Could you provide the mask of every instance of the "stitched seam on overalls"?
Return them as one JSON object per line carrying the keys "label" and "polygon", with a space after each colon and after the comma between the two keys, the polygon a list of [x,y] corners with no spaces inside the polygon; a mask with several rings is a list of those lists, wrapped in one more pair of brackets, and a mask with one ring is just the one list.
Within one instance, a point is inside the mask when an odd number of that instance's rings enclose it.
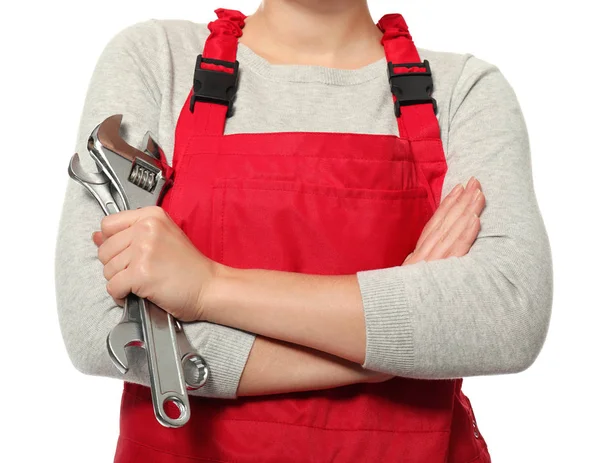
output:
{"label": "stitched seam on overalls", "polygon": [[[203,138],[221,138],[243,136],[261,136],[265,134],[269,136],[280,135],[290,135],[294,136],[303,135],[340,135],[347,135],[350,137],[387,137],[391,139],[397,139],[414,142],[426,141],[441,142],[441,138],[431,137],[413,138],[409,139],[400,137],[390,133],[369,133],[347,132],[325,132],[303,131],[283,131],[279,132],[245,132],[214,135],[216,134],[203,134],[191,135],[190,139],[195,141],[195,140]],[[190,142],[189,141],[185,148],[189,147]]]}
{"label": "stitched seam on overalls", "polygon": [[[353,157],[308,155],[304,154],[300,156],[296,156],[292,154],[278,154],[248,153],[231,152],[233,151],[215,153],[214,151],[194,151],[188,155],[195,156],[209,155],[226,156],[242,156],[247,157],[251,156],[268,157],[279,157],[283,158],[288,157],[296,157],[302,159],[307,158],[328,159],[344,161],[352,161],[377,162],[432,162],[430,161],[417,161],[412,156],[392,159],[375,159],[367,157]],[[435,162],[442,162],[440,161],[432,161]]]}
{"label": "stitched seam on overalls", "polygon": [[356,429],[334,428],[329,428],[317,426],[283,422],[278,421],[256,420],[251,420],[231,418],[220,418],[221,421],[243,422],[252,423],[266,423],[291,426],[296,427],[300,427],[312,429],[316,429],[325,431],[348,432],[375,432],[399,434],[405,434],[409,433],[420,434],[443,433],[450,433],[450,430],[396,430],[374,429],[362,429],[364,428]]}
{"label": "stitched seam on overalls", "polygon": [[[406,199],[424,198],[426,195],[417,193],[425,191],[424,188],[413,188],[405,190],[363,190],[366,192],[380,192],[401,193],[406,193],[405,197],[391,198],[365,197],[347,196],[343,196],[334,193],[320,192],[313,192],[300,189],[286,188],[263,188],[248,186],[236,186],[228,185],[225,187],[215,186],[214,189],[221,189],[225,190],[229,189],[242,190],[265,191],[274,191],[297,192],[307,195],[323,196],[327,196],[336,198],[356,200],[396,201]],[[342,189],[340,190],[354,190],[352,189]]]}
{"label": "stitched seam on overalls", "polygon": [[226,189],[222,189],[221,202],[221,207],[220,205],[221,213],[221,235],[220,258],[220,262],[223,262],[224,256],[225,231],[224,216],[225,218],[225,199]]}

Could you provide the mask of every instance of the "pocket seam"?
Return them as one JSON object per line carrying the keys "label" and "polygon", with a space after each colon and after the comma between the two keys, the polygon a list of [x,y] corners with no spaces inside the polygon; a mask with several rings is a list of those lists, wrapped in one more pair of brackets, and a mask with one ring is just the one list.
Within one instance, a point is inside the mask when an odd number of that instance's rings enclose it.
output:
{"label": "pocket seam", "polygon": [[[336,197],[357,200],[369,200],[396,201],[404,199],[419,198],[423,198],[428,196],[428,190],[423,184],[413,188],[401,190],[361,189],[350,187],[340,187],[300,182],[285,181],[273,179],[251,179],[229,178],[219,178],[213,185],[213,189],[225,190],[230,189],[264,191],[272,191],[295,192],[303,194]],[[381,197],[382,194],[391,196],[389,197]]]}

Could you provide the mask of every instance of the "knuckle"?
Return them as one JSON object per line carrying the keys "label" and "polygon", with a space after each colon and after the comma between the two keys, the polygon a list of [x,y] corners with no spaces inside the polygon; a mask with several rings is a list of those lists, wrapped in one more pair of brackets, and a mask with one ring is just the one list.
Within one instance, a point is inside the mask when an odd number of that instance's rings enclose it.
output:
{"label": "knuckle", "polygon": [[449,235],[448,230],[446,230],[442,232],[439,237],[439,241],[440,243],[444,243],[448,239]]}
{"label": "knuckle", "polygon": [[160,223],[157,217],[153,216],[148,216],[138,222],[138,227],[136,227],[136,233],[138,236],[136,240],[141,243],[151,241],[156,238],[157,234],[158,234],[159,224]]}
{"label": "knuckle", "polygon": [[149,206],[150,210],[150,214],[155,217],[159,218],[163,218],[165,215],[163,208],[157,205],[151,205],[153,206]]}
{"label": "knuckle", "polygon": [[110,220],[110,216],[108,215],[106,215],[102,217],[100,221],[100,225],[101,231],[105,231]]}
{"label": "knuckle", "polygon": [[141,227],[143,227],[146,232],[150,233],[154,231],[157,225],[157,217],[153,215],[148,215],[140,220],[138,223],[139,223]]}
{"label": "knuckle", "polygon": [[434,229],[434,231],[439,232],[444,229],[445,224],[447,219],[447,216],[442,216],[436,225]]}
{"label": "knuckle", "polygon": [[104,266],[103,271],[103,275],[106,280],[110,280],[109,275],[110,277],[110,269],[108,264]]}
{"label": "knuckle", "polygon": [[460,217],[461,221],[461,224],[468,223],[469,223],[471,218],[473,214],[473,212],[467,208],[465,208],[461,213]]}
{"label": "knuckle", "polygon": [[107,260],[105,256],[105,249],[101,246],[100,246],[97,251],[97,256],[100,261],[103,265],[105,265],[107,264]]}

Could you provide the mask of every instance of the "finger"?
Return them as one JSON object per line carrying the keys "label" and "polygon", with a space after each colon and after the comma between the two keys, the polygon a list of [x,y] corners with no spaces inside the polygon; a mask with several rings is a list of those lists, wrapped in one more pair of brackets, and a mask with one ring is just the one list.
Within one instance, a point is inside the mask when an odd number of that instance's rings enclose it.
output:
{"label": "finger", "polygon": [[125,303],[125,299],[123,298],[116,298],[118,299],[113,298],[114,302],[119,306],[122,308],[124,308]]}
{"label": "finger", "polygon": [[[444,235],[446,235],[458,216],[466,210],[479,215],[484,207],[485,201],[484,195],[479,188],[480,184],[476,178],[472,177],[467,184],[467,189],[462,189],[462,183],[455,187],[461,193],[451,198],[451,194],[447,195],[434,215],[438,215],[434,221],[432,216],[432,219],[424,229],[417,243],[415,250],[405,261],[406,265],[428,259],[432,251],[439,241],[444,239]],[[472,200],[476,195],[478,188],[480,192],[475,201]],[[428,228],[428,233],[425,232],[425,228]]]}
{"label": "finger", "polygon": [[[423,242],[427,239],[433,230],[442,228],[443,233],[448,229],[462,211],[470,202],[470,195],[476,194],[473,192],[480,188],[480,184],[475,177],[471,177],[464,189],[461,184],[456,186],[440,205],[424,229],[417,243],[417,247],[421,246]],[[459,190],[459,194],[451,195],[457,189]],[[423,250],[427,254],[432,248]]]}
{"label": "finger", "polygon": [[460,215],[466,211],[470,211],[476,213],[480,213],[483,206],[481,203],[483,194],[479,188],[479,183],[473,176],[463,193],[458,197],[456,201],[452,202],[448,211],[441,219],[436,226],[423,241],[422,245],[423,249],[420,250],[420,254],[424,256],[428,256],[433,248],[437,243],[439,239],[446,235]]}
{"label": "finger", "polygon": [[104,239],[104,241],[98,248],[98,258],[105,266],[112,259],[130,246],[133,240],[135,230],[130,227],[116,234]]}
{"label": "finger", "polygon": [[464,189],[463,184],[457,184],[445,198],[441,202],[439,206],[436,210],[423,229],[415,247],[418,248],[427,237],[431,231],[437,228],[444,217],[453,205],[463,193]]}
{"label": "finger", "polygon": [[132,254],[132,247],[128,247],[116,255],[107,262],[104,266],[104,277],[108,280],[112,279],[117,273],[127,268],[131,262]]}
{"label": "finger", "polygon": [[483,209],[485,205],[486,201],[484,193],[481,190],[480,192],[477,196],[472,199],[467,208],[472,212],[479,216],[483,210]]}
{"label": "finger", "polygon": [[128,267],[127,269],[122,270],[113,276],[108,282],[106,286],[107,291],[113,299],[125,299],[129,294],[133,292],[132,288],[131,279],[131,271]]}
{"label": "finger", "polygon": [[[482,193],[481,190],[481,186],[478,180],[473,177],[472,176],[471,183],[467,185],[464,192],[453,205],[446,215],[441,226],[446,231],[450,229],[452,225],[463,213],[466,209],[470,209],[474,207]],[[473,202],[475,198],[477,198],[475,202]]]}
{"label": "finger", "polygon": [[[474,221],[478,221],[478,217],[472,212],[465,210],[456,220],[452,227],[443,234],[426,258],[427,261],[441,259],[448,257],[449,252],[459,238],[467,231],[474,226]],[[468,236],[464,236],[461,240],[466,240]]]}
{"label": "finger", "polygon": [[446,254],[446,258],[451,256],[460,257],[466,255],[471,249],[480,230],[480,220],[478,216],[472,223],[470,223],[467,227],[458,237],[448,250]]}
{"label": "finger", "polygon": [[95,245],[99,247],[103,242],[103,237],[102,233],[98,231],[94,231],[92,234],[92,241],[93,241]]}
{"label": "finger", "polygon": [[[439,258],[437,254],[431,254],[440,241],[448,240],[447,235],[453,227],[464,228],[464,223],[455,222],[449,229],[441,227],[431,231],[429,235],[405,260],[403,265],[411,264],[423,260],[434,260],[434,258]],[[485,199],[482,193],[478,200],[463,211],[463,215],[470,212],[478,216],[473,229],[465,230],[463,234],[459,234],[459,241],[453,245],[457,248],[450,250],[448,255],[464,255],[470,248],[479,232],[480,226],[479,215],[482,211],[485,204]]]}
{"label": "finger", "polygon": [[415,249],[412,254],[410,261],[410,263],[415,263],[421,260],[426,260],[426,258],[430,253],[431,251],[442,237],[444,230],[440,225],[438,227],[430,231],[429,235],[425,239],[420,246]]}
{"label": "finger", "polygon": [[157,216],[165,215],[164,211],[158,206],[148,206],[132,210],[126,210],[103,217],[101,221],[101,230],[105,239],[130,227],[137,222],[145,218],[152,216],[159,217]]}

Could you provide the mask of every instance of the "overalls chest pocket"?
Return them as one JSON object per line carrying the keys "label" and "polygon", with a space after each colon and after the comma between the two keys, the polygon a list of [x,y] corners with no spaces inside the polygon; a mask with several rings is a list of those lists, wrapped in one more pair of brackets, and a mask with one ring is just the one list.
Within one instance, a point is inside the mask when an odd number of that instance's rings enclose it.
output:
{"label": "overalls chest pocket", "polygon": [[363,270],[399,265],[413,249],[426,219],[427,190],[420,186],[405,190],[389,190],[346,188],[295,181],[258,178],[220,178],[213,184],[211,226],[211,256],[223,264],[239,268],[258,268],[317,274],[348,274]]}

